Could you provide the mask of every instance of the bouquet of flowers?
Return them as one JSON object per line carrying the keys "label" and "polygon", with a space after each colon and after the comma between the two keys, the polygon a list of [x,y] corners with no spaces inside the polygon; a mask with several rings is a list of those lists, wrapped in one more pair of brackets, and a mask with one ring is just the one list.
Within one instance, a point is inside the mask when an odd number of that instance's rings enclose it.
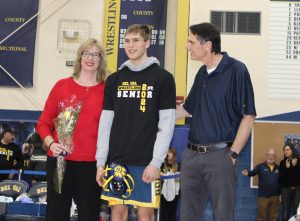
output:
{"label": "bouquet of flowers", "polygon": [[77,99],[74,94],[69,100],[64,100],[60,102],[58,107],[60,111],[58,115],[54,120],[54,125],[57,132],[59,141],[61,145],[65,147],[68,151],[63,151],[57,158],[57,163],[53,178],[54,184],[54,188],[57,193],[61,194],[61,189],[64,175],[66,166],[65,158],[63,157],[73,152],[73,134],[76,123],[82,106],[82,102]]}

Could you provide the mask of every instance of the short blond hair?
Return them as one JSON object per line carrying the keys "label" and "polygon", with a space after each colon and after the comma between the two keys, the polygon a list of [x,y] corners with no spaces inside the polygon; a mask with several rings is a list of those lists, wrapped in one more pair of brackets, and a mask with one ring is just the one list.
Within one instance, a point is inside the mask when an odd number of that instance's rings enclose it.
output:
{"label": "short blond hair", "polygon": [[139,33],[144,40],[145,41],[151,40],[150,39],[150,27],[148,25],[144,24],[136,24],[129,26],[126,31],[125,33],[125,37],[128,33]]}

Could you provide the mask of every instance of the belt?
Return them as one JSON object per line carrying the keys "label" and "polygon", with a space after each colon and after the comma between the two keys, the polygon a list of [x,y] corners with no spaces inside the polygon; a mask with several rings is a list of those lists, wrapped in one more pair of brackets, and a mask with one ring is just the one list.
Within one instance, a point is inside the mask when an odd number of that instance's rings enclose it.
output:
{"label": "belt", "polygon": [[187,147],[192,150],[199,153],[206,153],[211,152],[225,148],[230,147],[231,147],[232,143],[233,142],[222,142],[210,144],[205,145],[199,144],[194,144],[190,142],[189,141]]}

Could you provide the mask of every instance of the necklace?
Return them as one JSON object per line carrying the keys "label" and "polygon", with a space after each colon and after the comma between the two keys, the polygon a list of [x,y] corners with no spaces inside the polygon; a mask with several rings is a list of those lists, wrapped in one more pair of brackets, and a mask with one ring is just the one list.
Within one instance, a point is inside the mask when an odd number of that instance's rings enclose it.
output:
{"label": "necklace", "polygon": [[97,85],[98,82],[95,80],[90,81],[88,80],[84,81],[79,77],[77,80],[78,83],[82,86],[89,87]]}

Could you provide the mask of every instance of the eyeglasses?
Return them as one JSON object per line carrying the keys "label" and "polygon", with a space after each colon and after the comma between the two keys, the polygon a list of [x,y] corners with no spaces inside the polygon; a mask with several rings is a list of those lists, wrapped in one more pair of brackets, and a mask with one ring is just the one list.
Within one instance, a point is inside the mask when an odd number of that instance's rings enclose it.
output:
{"label": "eyeglasses", "polygon": [[83,51],[82,53],[82,57],[87,58],[89,58],[91,55],[92,59],[99,59],[100,58],[100,54],[96,52],[95,53],[91,53],[87,51]]}

